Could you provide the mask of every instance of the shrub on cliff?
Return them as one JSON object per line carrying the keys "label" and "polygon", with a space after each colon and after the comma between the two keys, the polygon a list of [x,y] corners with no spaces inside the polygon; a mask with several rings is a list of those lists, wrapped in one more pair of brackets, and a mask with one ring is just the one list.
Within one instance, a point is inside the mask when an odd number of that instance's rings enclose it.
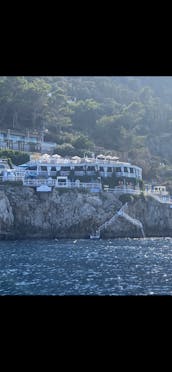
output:
{"label": "shrub on cliff", "polygon": [[28,153],[18,151],[10,150],[0,150],[0,158],[8,158],[14,165],[18,165],[23,164],[29,161],[30,159],[30,157]]}
{"label": "shrub on cliff", "polygon": [[122,194],[121,196],[120,194],[119,200],[124,204],[128,202],[132,202],[134,200],[132,195],[128,194]]}

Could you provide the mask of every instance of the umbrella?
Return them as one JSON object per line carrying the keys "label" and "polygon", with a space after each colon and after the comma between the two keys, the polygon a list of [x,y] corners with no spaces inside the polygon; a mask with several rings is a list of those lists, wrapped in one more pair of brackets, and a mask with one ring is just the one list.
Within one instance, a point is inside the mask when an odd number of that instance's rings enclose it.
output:
{"label": "umbrella", "polygon": [[101,154],[96,157],[99,159],[105,159],[105,156],[102,154]]}
{"label": "umbrella", "polygon": [[54,154],[53,156],[52,154],[52,158],[60,158],[62,157],[58,154]]}
{"label": "umbrella", "polygon": [[71,160],[80,160],[81,158],[77,156],[75,156],[71,158],[73,159]]}
{"label": "umbrella", "polygon": [[107,156],[106,157],[107,160],[112,160],[113,158],[113,157],[109,155]]}
{"label": "umbrella", "polygon": [[120,158],[118,157],[114,157],[116,156],[112,157],[112,160],[118,160]]}

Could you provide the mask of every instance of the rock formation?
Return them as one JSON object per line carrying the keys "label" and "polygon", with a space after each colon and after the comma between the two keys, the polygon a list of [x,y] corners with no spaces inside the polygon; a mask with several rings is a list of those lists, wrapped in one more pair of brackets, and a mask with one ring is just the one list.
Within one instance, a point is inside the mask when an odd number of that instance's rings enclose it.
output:
{"label": "rock formation", "polygon": [[101,238],[110,238],[143,237],[144,232],[146,236],[172,236],[172,209],[169,204],[161,203],[151,197],[142,197],[144,196],[131,197],[131,200],[123,205],[117,196],[112,193],[105,192],[94,194],[85,191],[71,190],[63,190],[59,191],[55,189],[50,193],[38,193],[33,188],[18,186],[4,186],[4,190],[0,190],[0,237],[21,239],[26,238],[89,238],[90,234],[95,232],[101,225]]}

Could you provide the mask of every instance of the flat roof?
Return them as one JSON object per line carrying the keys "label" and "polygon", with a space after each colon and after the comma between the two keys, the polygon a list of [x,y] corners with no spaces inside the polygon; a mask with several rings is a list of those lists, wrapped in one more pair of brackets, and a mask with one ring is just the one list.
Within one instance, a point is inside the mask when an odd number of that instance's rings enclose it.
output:
{"label": "flat roof", "polygon": [[90,158],[79,158],[77,159],[57,157],[53,157],[47,154],[43,155],[45,156],[40,156],[40,158],[38,159],[33,159],[28,162],[24,164],[18,165],[22,167],[33,165],[38,165],[61,166],[67,166],[71,165],[75,166],[94,165],[104,166],[104,165],[112,167],[118,167],[123,166],[130,167],[134,167],[140,170],[142,170],[142,168],[136,165],[126,162],[121,162],[114,160],[103,160],[95,158],[96,159]]}

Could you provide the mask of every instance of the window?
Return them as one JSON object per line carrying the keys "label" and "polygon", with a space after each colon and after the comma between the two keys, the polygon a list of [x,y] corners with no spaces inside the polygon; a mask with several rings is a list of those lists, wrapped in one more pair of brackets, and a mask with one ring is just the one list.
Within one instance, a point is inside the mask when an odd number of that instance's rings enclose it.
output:
{"label": "window", "polygon": [[134,173],[134,172],[133,168],[130,168],[130,173]]}
{"label": "window", "polygon": [[87,169],[87,171],[95,171],[95,167],[93,166],[88,166]]}
{"label": "window", "polygon": [[47,166],[41,166],[41,171],[47,171]]}
{"label": "window", "polygon": [[75,166],[74,170],[77,171],[84,171],[84,167],[82,166]]}
{"label": "window", "polygon": [[104,172],[104,169],[101,165],[99,169],[100,172]]}
{"label": "window", "polygon": [[107,170],[107,172],[112,172],[112,167],[108,167]]}
{"label": "window", "polygon": [[37,167],[35,166],[31,166],[26,169],[30,170],[37,170]]}
{"label": "window", "polygon": [[66,179],[60,178],[59,177],[58,182],[61,182],[66,183]]}
{"label": "window", "polygon": [[116,170],[116,172],[121,172],[121,167],[117,167]]}
{"label": "window", "polygon": [[124,172],[128,172],[128,168],[126,167],[124,167]]}
{"label": "window", "polygon": [[62,166],[61,169],[61,171],[70,171],[71,168],[68,166]]}
{"label": "window", "polygon": [[53,166],[51,167],[51,171],[56,172],[56,168],[57,167]]}

